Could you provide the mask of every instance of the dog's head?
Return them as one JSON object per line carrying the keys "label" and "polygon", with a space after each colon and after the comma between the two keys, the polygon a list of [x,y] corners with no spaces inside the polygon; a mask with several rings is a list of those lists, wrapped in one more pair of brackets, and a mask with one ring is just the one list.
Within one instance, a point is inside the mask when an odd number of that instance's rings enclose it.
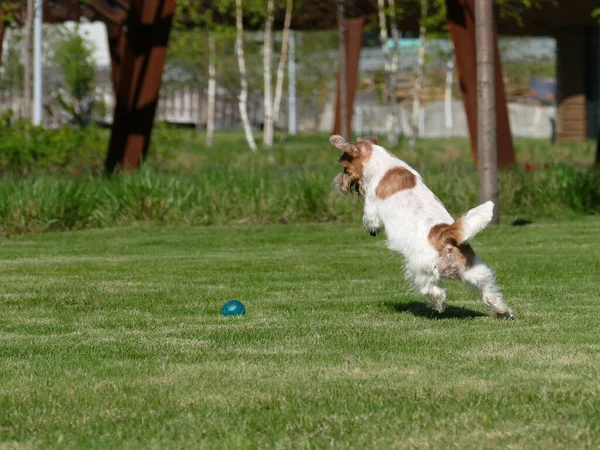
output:
{"label": "dog's head", "polygon": [[373,145],[377,145],[378,142],[376,137],[372,137],[358,138],[356,144],[351,144],[342,137],[338,135],[332,135],[329,140],[332,145],[344,152],[338,161],[343,166],[343,172],[335,178],[334,183],[342,193],[357,193],[360,197],[364,197],[364,174],[363,176],[364,167],[371,157],[373,152]]}

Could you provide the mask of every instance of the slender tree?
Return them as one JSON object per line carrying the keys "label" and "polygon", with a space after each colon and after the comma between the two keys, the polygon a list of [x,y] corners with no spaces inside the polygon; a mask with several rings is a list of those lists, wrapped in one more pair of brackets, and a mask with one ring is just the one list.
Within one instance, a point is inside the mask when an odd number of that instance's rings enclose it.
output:
{"label": "slender tree", "polygon": [[419,33],[419,45],[417,67],[417,71],[414,90],[411,129],[411,134],[409,144],[410,149],[414,149],[416,144],[416,140],[418,133],[418,126],[420,106],[424,79],[425,52],[426,42],[426,31],[427,33],[426,21],[428,6],[427,0],[421,0],[421,13]]}
{"label": "slender tree", "polygon": [[397,136],[395,112],[393,106],[395,103],[395,97],[396,75],[398,67],[398,54],[397,49],[399,34],[394,18],[395,14],[395,7],[394,0],[388,0],[388,7],[393,15],[390,20],[390,26],[392,30],[393,50],[389,48],[389,38],[386,20],[386,4],[385,0],[378,0],[378,12],[380,31],[380,41],[384,57],[384,101],[387,106],[386,123],[386,132],[389,145],[396,145],[398,140]]}
{"label": "slender tree", "polygon": [[444,102],[445,112],[445,116],[446,136],[451,138],[452,134],[453,123],[452,110],[452,86],[453,82],[454,62],[453,55],[447,61],[446,69],[445,88]]}
{"label": "slender tree", "polygon": [[391,146],[397,145],[399,133],[398,126],[398,121],[396,108],[397,100],[396,92],[399,66],[399,43],[400,35],[396,21],[396,9],[395,0],[388,0],[388,6],[390,14],[390,22],[391,34],[393,42],[393,49],[390,70],[390,82],[391,86],[390,99],[392,113],[388,115],[386,126],[388,130],[388,141]]}
{"label": "slender tree", "polygon": [[293,5],[293,0],[287,0],[285,13],[284,26],[282,36],[282,42],[279,63],[278,62],[275,94],[273,108],[273,120],[275,124],[279,120],[280,108],[283,91],[284,69],[288,55],[289,43],[289,39]]}
{"label": "slender tree", "polygon": [[495,207],[492,223],[499,223],[498,205],[499,192],[498,179],[496,116],[494,40],[493,17],[493,7],[490,0],[475,0],[477,68],[478,136],[478,167],[480,182],[480,199],[482,203],[490,200],[494,202]]}
{"label": "slender tree", "polygon": [[24,43],[23,54],[24,76],[24,112],[24,118],[31,119],[32,91],[32,57],[31,53],[33,24],[34,16],[34,4],[33,0],[27,0],[27,6],[26,19],[24,29]]}
{"label": "slender tree", "polygon": [[390,68],[391,64],[391,52],[388,43],[388,33],[386,21],[385,0],[378,0],[378,13],[380,33],[380,42],[384,58],[384,90],[383,95],[384,103],[388,108],[386,120],[386,129],[389,140],[390,130],[389,126],[391,112],[390,108],[391,92],[391,79],[390,81],[391,72]]}
{"label": "slender tree", "polygon": [[253,136],[249,120],[247,108],[248,92],[248,86],[243,43],[243,34],[244,32],[242,18],[242,0],[235,0],[236,10],[236,45],[240,78],[241,90],[239,98],[239,107],[245,133],[246,139],[250,148],[254,153],[258,150]]}
{"label": "slender tree", "polygon": [[212,147],[214,131],[215,115],[216,80],[215,57],[215,46],[214,33],[209,31],[208,36],[209,55],[208,76],[208,99],[206,145],[208,148]]}
{"label": "slender tree", "polygon": [[263,109],[264,113],[263,144],[266,147],[272,147],[273,143],[274,126],[273,121],[272,75],[273,32],[274,10],[274,0],[268,0],[267,5],[267,13],[265,27],[263,50],[263,65],[264,93]]}

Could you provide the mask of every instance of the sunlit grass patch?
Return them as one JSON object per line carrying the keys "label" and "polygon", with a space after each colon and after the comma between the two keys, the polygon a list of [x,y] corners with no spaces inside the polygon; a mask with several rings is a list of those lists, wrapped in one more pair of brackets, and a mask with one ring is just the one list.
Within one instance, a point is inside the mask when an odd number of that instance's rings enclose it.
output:
{"label": "sunlit grass patch", "polygon": [[[600,254],[598,219],[588,218],[578,221],[486,229],[473,244],[479,255],[495,269],[508,302],[518,314],[516,322],[490,318],[477,295],[459,283],[449,283],[448,310],[442,315],[430,313],[401,277],[401,259],[385,249],[382,238],[370,238],[358,224],[197,227],[133,227],[0,238],[0,442],[5,446],[41,448],[323,448],[331,446],[338,448],[594,448],[600,445],[599,390],[597,379],[600,368],[598,281]],[[219,315],[222,304],[233,297],[245,302],[247,316],[227,319]]]}

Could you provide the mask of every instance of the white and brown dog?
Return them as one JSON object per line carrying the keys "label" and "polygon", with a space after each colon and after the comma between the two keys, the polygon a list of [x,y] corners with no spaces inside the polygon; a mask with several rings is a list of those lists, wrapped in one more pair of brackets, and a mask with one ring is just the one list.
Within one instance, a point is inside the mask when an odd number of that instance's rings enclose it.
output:
{"label": "white and brown dog", "polygon": [[373,237],[384,228],[388,239],[388,247],[404,256],[406,274],[420,293],[428,298],[427,306],[438,312],[444,312],[446,295],[442,279],[458,277],[481,292],[483,301],[493,315],[510,319],[514,318],[513,312],[504,302],[493,271],[480,260],[469,244],[469,240],[486,227],[492,218],[494,204],[487,202],[471,210],[455,222],[438,198],[427,188],[418,172],[381,146],[375,137],[358,138],[355,144],[348,143],[342,136],[332,135],[329,140],[332,145],[344,152],[338,162],[345,168],[334,182],[343,193],[355,192],[364,199],[364,209],[363,224]]}

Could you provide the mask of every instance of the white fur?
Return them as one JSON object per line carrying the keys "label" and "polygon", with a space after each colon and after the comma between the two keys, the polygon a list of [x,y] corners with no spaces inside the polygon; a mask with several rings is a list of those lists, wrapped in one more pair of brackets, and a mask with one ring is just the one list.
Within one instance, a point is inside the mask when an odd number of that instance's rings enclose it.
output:
{"label": "white fur", "polygon": [[[444,312],[446,293],[442,281],[442,276],[437,268],[440,256],[428,240],[429,232],[434,225],[445,223],[452,224],[454,220],[442,204],[423,182],[421,176],[406,163],[388,153],[384,148],[378,145],[373,145],[373,154],[363,168],[364,206],[363,224],[372,235],[385,229],[388,247],[404,256],[406,276],[420,293],[428,298],[428,306],[440,312]],[[494,313],[509,318],[513,317],[512,312],[503,301],[492,270],[476,256],[474,265],[460,271],[459,276],[462,280],[479,290],[482,295],[484,304]],[[377,197],[376,188],[387,171],[396,166],[404,167],[415,175],[417,182],[414,188],[400,191],[383,200]],[[492,202],[487,202],[469,211],[462,219],[463,242],[468,242],[490,222],[494,206]]]}
{"label": "white fur", "polygon": [[463,235],[460,244],[467,242],[486,227],[492,219],[494,206],[493,202],[489,201],[468,211],[466,215],[462,217],[462,225]]}

